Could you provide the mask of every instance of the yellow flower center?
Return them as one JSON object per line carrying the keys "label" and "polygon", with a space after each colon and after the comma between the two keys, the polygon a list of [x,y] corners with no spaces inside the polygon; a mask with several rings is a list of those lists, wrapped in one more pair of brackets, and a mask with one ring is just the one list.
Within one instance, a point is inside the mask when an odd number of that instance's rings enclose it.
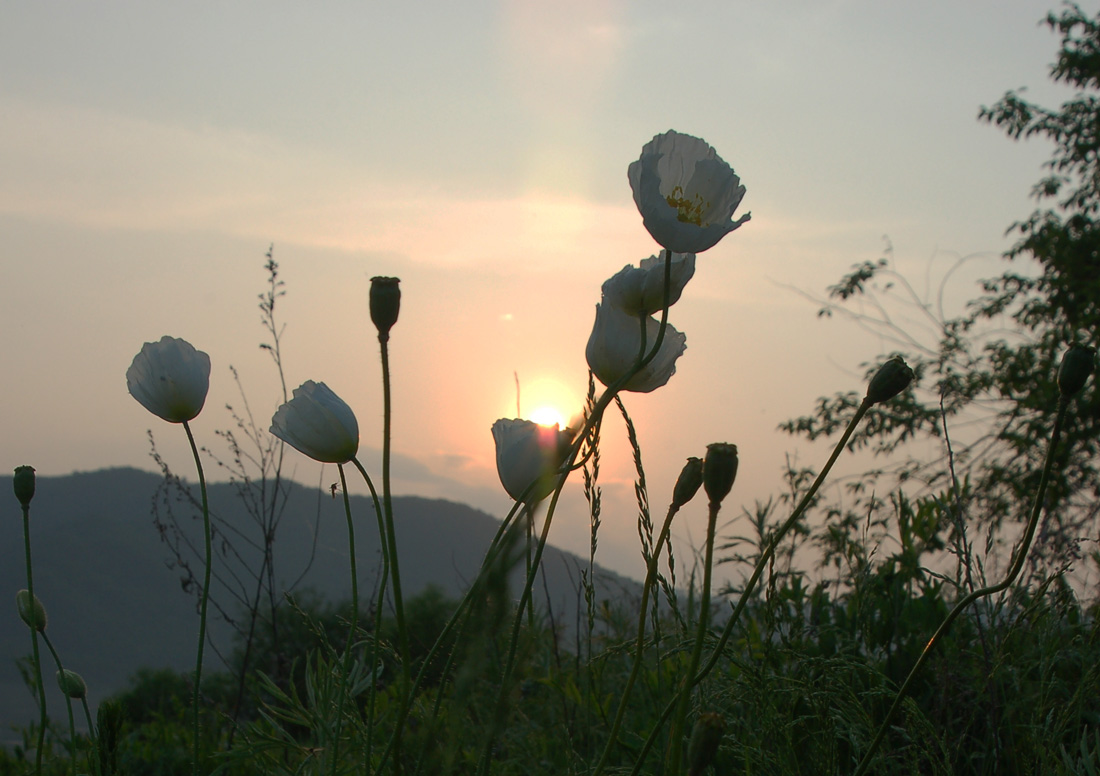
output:
{"label": "yellow flower center", "polygon": [[668,205],[677,210],[677,218],[680,222],[689,223],[699,226],[704,226],[703,213],[710,208],[710,202],[704,201],[701,194],[697,192],[692,199],[685,197],[682,186],[676,186],[666,198]]}

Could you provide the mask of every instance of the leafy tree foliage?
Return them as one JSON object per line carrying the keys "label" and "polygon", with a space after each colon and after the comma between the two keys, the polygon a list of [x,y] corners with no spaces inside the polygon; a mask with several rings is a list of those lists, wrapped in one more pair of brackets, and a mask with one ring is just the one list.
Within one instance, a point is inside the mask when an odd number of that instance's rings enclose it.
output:
{"label": "leafy tree foliage", "polygon": [[[1041,107],[1013,91],[979,112],[979,119],[1002,129],[1012,139],[1042,138],[1054,144],[1047,175],[1032,189],[1038,209],[1008,229],[1019,239],[1006,255],[1008,270],[982,283],[982,292],[960,317],[945,316],[938,305],[918,296],[886,259],[861,264],[831,288],[821,316],[844,311],[897,342],[899,351],[917,371],[918,382],[897,400],[873,410],[851,444],[886,456],[911,439],[941,439],[959,431],[951,456],[932,461],[907,461],[893,472],[903,479],[919,477],[950,504],[951,464],[965,486],[966,502],[954,504],[971,518],[981,518],[988,529],[1025,518],[1035,490],[1058,399],[1055,377],[1061,356],[1072,342],[1095,346],[1100,311],[1100,16],[1091,19],[1077,5],[1068,5],[1059,13],[1050,13],[1044,22],[1061,36],[1061,46],[1051,72],[1052,79],[1075,90],[1074,96],[1056,109]],[[1081,535],[1091,535],[1100,509],[1100,394],[1091,386],[1078,396],[1069,417],[1048,495],[1048,521],[1039,551],[1047,561],[1074,556]],[[843,427],[862,397],[853,392],[821,399],[813,414],[784,423],[784,430],[813,439]],[[931,344],[902,329],[882,304],[882,295],[891,291],[916,308],[933,333]],[[855,300],[870,304],[871,314],[854,314],[848,305]],[[977,427],[982,432],[966,434],[961,430]]]}

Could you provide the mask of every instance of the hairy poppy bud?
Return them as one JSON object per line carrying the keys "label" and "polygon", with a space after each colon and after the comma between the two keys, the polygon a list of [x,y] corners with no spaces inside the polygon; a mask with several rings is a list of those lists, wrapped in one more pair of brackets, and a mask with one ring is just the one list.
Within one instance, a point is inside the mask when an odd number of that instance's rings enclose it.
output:
{"label": "hairy poppy bud", "polygon": [[13,482],[13,487],[15,495],[23,507],[28,507],[35,493],[35,468],[25,465],[17,467],[14,471]]}
{"label": "hairy poppy bud", "polygon": [[727,443],[715,443],[708,445],[703,467],[703,482],[704,488],[712,504],[719,504],[730,491],[735,480],[738,466],[737,449],[735,445]]}
{"label": "hairy poppy bud", "polygon": [[894,356],[880,367],[870,381],[866,395],[872,404],[884,402],[899,394],[911,383],[915,376],[913,371],[900,356]]}
{"label": "hairy poppy bud", "polygon": [[1078,393],[1082,389],[1095,368],[1095,361],[1096,351],[1089,347],[1078,344],[1074,344],[1067,350],[1062,359],[1057,378],[1061,397],[1068,398]]}
{"label": "hairy poppy bud", "polygon": [[703,482],[704,463],[699,457],[689,457],[679,476],[674,488],[672,504],[674,508],[680,508],[693,499]]}
{"label": "hairy poppy bud", "polygon": [[697,776],[703,772],[706,767],[712,763],[718,750],[725,727],[725,722],[720,714],[713,712],[701,714],[694,724],[688,748],[689,776]]}
{"label": "hairy poppy bud", "polygon": [[47,623],[46,609],[36,594],[33,598],[27,589],[20,589],[16,595],[17,610],[20,617],[27,625],[41,632],[45,630]]}
{"label": "hairy poppy bud", "polygon": [[401,295],[398,278],[379,276],[371,277],[371,285],[369,297],[369,306],[371,318],[382,337],[388,336],[388,332],[397,321],[399,313]]}
{"label": "hairy poppy bud", "polygon": [[57,679],[58,685],[61,690],[67,697],[75,699],[81,699],[86,697],[87,693],[87,687],[85,681],[77,672],[67,669],[57,671]]}

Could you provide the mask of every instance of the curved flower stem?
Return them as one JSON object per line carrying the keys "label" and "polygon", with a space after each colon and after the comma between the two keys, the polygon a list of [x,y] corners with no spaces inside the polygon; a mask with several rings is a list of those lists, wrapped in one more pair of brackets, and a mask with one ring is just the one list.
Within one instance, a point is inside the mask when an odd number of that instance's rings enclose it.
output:
{"label": "curved flower stem", "polygon": [[[412,682],[409,642],[404,614],[397,547],[393,515],[390,477],[392,426],[392,401],[388,346],[389,336],[388,331],[380,331],[378,337],[380,345],[383,386],[384,421],[382,467],[383,506],[385,521],[385,540],[389,557],[390,576],[393,588],[394,615],[397,627],[402,679],[406,697],[402,707],[405,714],[413,701],[409,693]],[[400,749],[402,728],[400,724],[395,729],[392,741],[396,773],[400,772]]]}
{"label": "curved flower stem", "polygon": [[[77,771],[76,739],[75,732],[75,727],[72,706],[72,698],[64,692],[68,717],[70,737],[70,753],[74,775]],[[42,633],[43,639],[57,667],[58,674],[59,678],[64,670],[60,657],[47,633],[44,630]]]}
{"label": "curved flower stem", "polygon": [[347,524],[348,534],[351,581],[352,609],[343,662],[343,673],[337,707],[335,733],[331,746],[332,775],[335,776],[337,772],[338,752],[343,716],[343,710],[348,689],[348,680],[351,670],[352,658],[352,650],[358,626],[359,607],[354,525],[343,464],[338,464]]}
{"label": "curved flower stem", "polygon": [[647,564],[647,574],[643,585],[634,658],[630,674],[621,695],[615,717],[603,752],[593,772],[593,776],[600,776],[612,749],[617,741],[618,735],[632,689],[639,674],[644,650],[646,622],[650,592],[655,588],[661,548],[669,538],[671,521],[679,509],[674,502],[669,508],[653,553]]}
{"label": "curved flower stem", "polygon": [[[359,471],[370,491],[378,525],[380,546],[382,551],[382,570],[376,605],[372,638],[370,674],[371,678],[368,705],[368,726],[364,762],[364,773],[369,776],[373,743],[375,702],[377,693],[377,682],[374,674],[378,659],[379,643],[379,634],[381,627],[381,617],[384,606],[389,570],[389,555],[385,538],[385,526],[382,508],[374,484],[365,469],[357,458],[350,460]],[[346,484],[344,488],[346,495]]]}
{"label": "curved flower stem", "polygon": [[[455,627],[468,612],[469,606],[479,592],[486,572],[499,555],[501,542],[523,504],[522,500],[514,503],[512,508],[501,523],[487,551],[478,574],[458,605],[425,658],[413,683],[406,694],[406,698],[399,711],[395,726],[395,731],[382,755],[377,773],[381,771],[395,745],[396,730],[402,727],[410,707],[412,699],[419,688],[429,667]],[[440,706],[440,700],[446,684],[446,669],[440,681],[432,718],[428,725],[433,725]]]}
{"label": "curved flower stem", "polygon": [[[32,637],[32,652],[35,671],[36,688],[40,710],[38,736],[36,745],[35,766],[35,773],[40,776],[42,769],[42,753],[47,722],[47,710],[44,684],[42,676],[40,653],[38,642],[38,629],[32,624],[28,624]],[[25,563],[29,604],[29,612],[34,612],[34,594],[30,537],[29,504],[22,504],[23,526],[25,553]]]}
{"label": "curved flower stem", "polygon": [[98,757],[99,745],[97,732],[92,720],[86,694],[81,700],[82,705],[86,721],[88,728],[91,747],[88,757],[88,770],[92,773],[99,773],[99,761]]}
{"label": "curved flower stem", "polygon": [[[525,503],[524,510],[524,516],[526,524],[526,572],[527,576],[532,576],[532,561],[533,545],[535,525],[535,509],[534,505]],[[534,607],[528,607],[527,611],[528,627],[533,630],[535,625],[534,616]]]}
{"label": "curved flower stem", "polygon": [[[559,498],[567,478],[591,429],[600,422],[606,409],[626,384],[658,355],[667,329],[671,281],[672,251],[666,249],[662,314],[657,334],[651,350],[643,356],[644,350],[640,352],[634,366],[610,385],[597,401],[560,469],[560,473],[544,520],[541,534],[519,603],[513,627],[509,648],[496,703],[499,713],[503,710],[508,685],[514,669],[521,621],[525,608],[529,603],[535,575],[539,567]],[[479,768],[481,774],[487,774],[499,724],[494,721],[486,742]],[[641,320],[642,331],[645,332],[645,320]],[[502,714],[495,714],[493,720],[501,718]]]}
{"label": "curved flower stem", "polygon": [[205,477],[197,446],[188,422],[184,420],[183,425],[193,454],[199,478],[204,524],[204,577],[200,607],[200,620],[193,694],[193,736],[192,771],[195,776],[200,773],[199,765],[200,747],[199,706],[200,687],[206,632],[206,624],[211,574],[212,540],[207,488]]}
{"label": "curved flower stem", "polygon": [[380,332],[378,338],[380,343],[383,384],[384,418],[382,473],[383,500],[386,534],[385,539],[390,557],[390,574],[393,587],[394,610],[398,633],[399,647],[402,660],[402,673],[407,688],[411,681],[411,670],[409,645],[404,613],[392,504],[392,496],[390,482],[391,438],[391,427],[392,409],[388,344],[389,334]]}
{"label": "curved flower stem", "polygon": [[[787,520],[774,535],[758,562],[719,638],[707,662],[690,683],[692,687],[704,678],[713,669],[720,657],[736,623],[741,615],[765,568],[785,534],[797,523],[812,501],[860,421],[873,404],[865,398],[849,423],[825,465]],[[630,775],[637,776],[648,753],[656,740],[658,733],[675,708],[676,699],[672,699],[666,706],[643,746]]]}
{"label": "curved flower stem", "polygon": [[682,760],[681,756],[683,732],[691,697],[691,690],[697,682],[692,680],[701,660],[703,643],[709,623],[710,591],[712,578],[713,550],[717,515],[720,509],[720,501],[713,501],[709,503],[704,563],[704,575],[700,597],[699,614],[695,638],[687,672],[684,676],[679,693],[679,699],[670,734],[670,752],[668,764],[674,774],[679,772]]}
{"label": "curved flower stem", "polygon": [[890,723],[905,697],[914,679],[934,649],[951,625],[968,606],[977,600],[1003,591],[1013,584],[1023,568],[1042,512],[1043,501],[1068,405],[1066,397],[1060,397],[1056,417],[1048,447],[1046,458],[1024,535],[1014,552],[1013,561],[1005,578],[999,583],[972,591],[958,602],[948,614],[927,643],[901,687],[857,769],[854,776],[861,776],[867,772],[872,758],[881,744]]}

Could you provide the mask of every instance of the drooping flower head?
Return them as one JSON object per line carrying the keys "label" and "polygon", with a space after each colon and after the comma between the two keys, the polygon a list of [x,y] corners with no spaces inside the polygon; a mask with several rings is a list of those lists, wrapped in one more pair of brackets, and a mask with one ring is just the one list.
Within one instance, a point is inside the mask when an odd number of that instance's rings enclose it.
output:
{"label": "drooping flower head", "polygon": [[181,423],[192,420],[202,409],[208,392],[211,363],[208,354],[197,350],[185,340],[164,336],[157,343],[146,342],[126,372],[127,387],[131,395],[149,411],[168,422]]}
{"label": "drooping flower head", "polygon": [[[603,301],[631,315],[651,315],[663,309],[665,268],[665,258],[663,254],[642,260],[637,268],[629,264],[605,282],[602,287]],[[682,254],[673,254],[670,275],[669,306],[679,300],[684,288],[695,272],[695,253]]]}
{"label": "drooping flower head", "polygon": [[561,430],[558,425],[544,426],[529,420],[517,419],[499,419],[491,426],[495,444],[498,475],[507,493],[517,501],[522,499],[529,504],[534,504],[547,496],[554,488],[556,476],[569,451],[572,441],[572,431],[568,429]]}
{"label": "drooping flower head", "polygon": [[273,417],[270,432],[307,456],[320,462],[341,464],[350,461],[358,452],[359,436],[357,420],[350,407],[323,383],[307,381],[294,391],[291,400],[279,407]]}
{"label": "drooping flower head", "polygon": [[[586,349],[586,357],[593,374],[606,386],[611,386],[633,368],[642,344],[639,317],[625,313],[613,305],[605,303],[596,305],[596,319]],[[676,370],[676,361],[686,348],[686,336],[668,324],[660,349],[655,357],[640,371],[626,382],[622,389],[635,392],[650,392],[666,384]],[[644,315],[646,330],[646,346],[650,349],[656,340],[660,327],[658,320]]]}
{"label": "drooping flower head", "polygon": [[746,191],[731,167],[702,139],[671,130],[655,137],[643,147],[640,158],[628,167],[628,176],[635,200],[646,228],[659,244],[676,253],[697,253],[711,248],[727,234],[749,220],[750,213],[733,222],[733,215]]}

